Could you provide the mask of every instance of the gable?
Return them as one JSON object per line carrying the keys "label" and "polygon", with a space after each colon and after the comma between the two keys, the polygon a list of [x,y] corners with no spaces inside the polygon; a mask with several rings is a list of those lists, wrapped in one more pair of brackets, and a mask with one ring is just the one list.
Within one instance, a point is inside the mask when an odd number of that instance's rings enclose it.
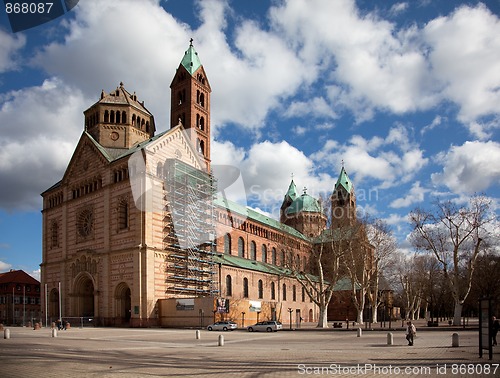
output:
{"label": "gable", "polygon": [[164,164],[167,159],[177,159],[190,166],[197,169],[205,170],[205,162],[202,160],[192,144],[189,133],[182,125],[178,125],[147,145],[145,148],[146,152],[146,162],[149,172],[154,173],[158,164],[159,163]]}
{"label": "gable", "polygon": [[71,158],[67,168],[63,176],[62,183],[66,185],[72,182],[81,181],[87,178],[97,177],[102,174],[101,170],[108,165],[109,159],[104,153],[89,136],[87,133],[83,133]]}

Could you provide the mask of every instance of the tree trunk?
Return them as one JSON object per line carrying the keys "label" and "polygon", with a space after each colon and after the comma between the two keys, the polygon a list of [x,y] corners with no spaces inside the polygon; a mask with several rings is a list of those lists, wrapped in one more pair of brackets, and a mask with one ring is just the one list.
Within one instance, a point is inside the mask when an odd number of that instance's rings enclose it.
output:
{"label": "tree trunk", "polygon": [[454,314],[453,325],[458,326],[459,326],[461,322],[461,318],[463,305],[464,304],[459,301],[456,301],[455,304],[454,310]]}
{"label": "tree trunk", "polygon": [[320,308],[320,312],[318,320],[317,328],[328,328],[327,315],[327,305],[321,305]]}
{"label": "tree trunk", "polygon": [[378,306],[372,306],[372,323],[376,323],[378,322],[378,318],[377,314],[378,310]]}

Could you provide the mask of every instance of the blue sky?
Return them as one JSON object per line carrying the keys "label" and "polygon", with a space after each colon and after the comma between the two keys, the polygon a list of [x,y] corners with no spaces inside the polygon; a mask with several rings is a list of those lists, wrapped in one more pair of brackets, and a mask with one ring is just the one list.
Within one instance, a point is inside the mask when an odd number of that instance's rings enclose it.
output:
{"label": "blue sky", "polygon": [[97,101],[102,89],[108,92],[124,82],[126,90],[136,92],[155,116],[158,132],[168,128],[170,96],[169,85],[191,37],[212,86],[212,162],[237,165],[242,171],[248,203],[266,213],[276,214],[293,172],[295,182],[314,196],[331,192],[343,163],[355,186],[360,210],[387,221],[392,226],[402,249],[407,249],[408,213],[417,206],[426,207],[435,199],[451,199],[460,203],[476,192],[489,196],[497,210],[500,196],[500,1],[413,1],[291,0],[287,1],[81,0],[74,10],[51,22],[13,35],[4,12],[0,12],[0,271],[20,268],[37,277],[41,260],[41,193],[61,178],[83,129],[83,111]]}

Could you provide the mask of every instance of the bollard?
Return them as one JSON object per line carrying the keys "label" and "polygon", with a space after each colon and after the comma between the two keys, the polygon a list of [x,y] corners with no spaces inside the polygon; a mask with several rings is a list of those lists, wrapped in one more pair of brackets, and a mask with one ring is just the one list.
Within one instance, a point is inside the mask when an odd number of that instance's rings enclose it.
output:
{"label": "bollard", "polygon": [[452,336],[452,347],[459,347],[459,334],[457,333],[453,333]]}
{"label": "bollard", "polygon": [[224,337],[223,335],[219,335],[218,338],[218,346],[224,346]]}
{"label": "bollard", "polygon": [[201,334],[199,330],[196,330],[196,338],[198,341],[201,337]]}
{"label": "bollard", "polygon": [[4,339],[10,339],[10,331],[7,327],[5,330],[4,328]]}
{"label": "bollard", "polygon": [[51,336],[53,337],[57,337],[57,328],[53,328],[51,331]]}
{"label": "bollard", "polygon": [[387,345],[393,345],[393,333],[389,332],[388,334],[387,332]]}
{"label": "bollard", "polygon": [[360,328],[358,328],[357,331],[357,337],[361,337],[362,333],[362,329]]}

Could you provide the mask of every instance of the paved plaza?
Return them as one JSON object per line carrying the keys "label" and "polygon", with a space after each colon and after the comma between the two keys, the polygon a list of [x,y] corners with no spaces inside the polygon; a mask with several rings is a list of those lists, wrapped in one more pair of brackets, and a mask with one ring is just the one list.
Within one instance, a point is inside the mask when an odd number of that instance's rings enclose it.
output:
{"label": "paved plaza", "polygon": [[[11,339],[0,339],[0,377],[20,377],[190,377],[194,376],[211,377],[227,376],[260,377],[342,376],[384,377],[401,375],[417,377],[421,376],[500,377],[500,349],[494,349],[493,359],[489,361],[487,352],[481,360],[478,353],[478,330],[418,327],[418,336],[413,347],[407,346],[403,329],[392,330],[394,345],[387,345],[387,329],[362,330],[362,335],[358,338],[356,330],[319,330],[306,326],[296,331],[285,330],[275,333],[250,333],[241,329],[231,332],[210,332],[202,329],[198,340],[194,329],[72,328],[66,331],[59,331],[56,337],[52,337],[50,329],[35,330],[16,327],[9,328]],[[455,331],[459,334],[460,347],[452,347],[452,335]],[[219,335],[224,335],[224,346],[219,346]]]}

